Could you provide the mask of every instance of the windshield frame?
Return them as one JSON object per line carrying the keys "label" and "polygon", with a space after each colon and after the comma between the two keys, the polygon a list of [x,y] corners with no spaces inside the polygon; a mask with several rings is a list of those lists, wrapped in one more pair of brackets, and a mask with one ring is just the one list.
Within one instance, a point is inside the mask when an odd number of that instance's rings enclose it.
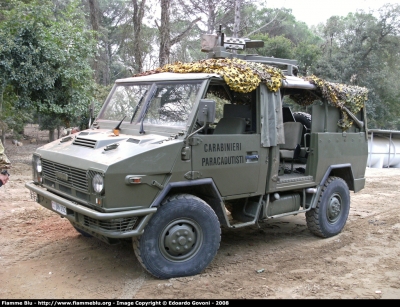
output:
{"label": "windshield frame", "polygon": [[[152,99],[157,89],[163,86],[170,86],[173,88],[174,85],[198,85],[195,92],[190,100],[192,101],[192,105],[190,109],[188,109],[186,115],[187,117],[184,122],[184,125],[177,124],[176,126],[172,125],[156,123],[144,122],[144,128],[153,127],[157,130],[160,130],[156,127],[177,129],[186,131],[190,128],[198,106],[199,101],[204,94],[204,91],[210,78],[192,78],[184,79],[180,78],[176,80],[170,79],[151,80],[136,82],[130,78],[123,83],[123,79],[117,81],[107,98],[96,119],[98,122],[107,123],[107,122],[114,123],[123,119],[124,115],[128,115],[122,122],[121,126],[127,128],[136,129],[140,129],[140,126],[147,114],[150,105],[154,100]],[[119,86],[127,87],[132,86],[147,86],[147,89],[143,91],[145,94],[143,100],[138,99],[138,103],[139,104],[136,114],[131,123],[132,113],[122,115],[120,119],[109,119],[104,117],[106,111],[110,104]],[[132,112],[134,112],[136,107],[132,107]]]}

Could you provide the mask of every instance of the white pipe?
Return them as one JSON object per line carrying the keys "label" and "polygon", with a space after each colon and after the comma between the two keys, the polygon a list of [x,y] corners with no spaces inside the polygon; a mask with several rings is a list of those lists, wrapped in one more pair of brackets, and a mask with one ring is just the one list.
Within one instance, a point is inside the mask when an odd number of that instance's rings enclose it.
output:
{"label": "white pipe", "polygon": [[372,132],[368,139],[368,159],[367,166],[371,168],[386,168],[391,167],[396,168],[400,168],[400,139],[391,137],[393,136],[392,132],[388,132],[384,135],[381,134],[383,133],[375,134]]}

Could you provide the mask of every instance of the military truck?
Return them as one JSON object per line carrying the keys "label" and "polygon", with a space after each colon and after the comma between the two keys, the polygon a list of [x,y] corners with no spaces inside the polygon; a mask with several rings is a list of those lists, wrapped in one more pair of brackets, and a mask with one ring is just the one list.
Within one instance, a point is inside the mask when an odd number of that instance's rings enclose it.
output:
{"label": "military truck", "polygon": [[[149,273],[161,279],[199,274],[211,263],[219,248],[222,228],[240,228],[256,225],[261,221],[304,213],[310,232],[323,238],[338,235],[344,228],[350,210],[350,191],[357,192],[364,188],[367,157],[367,133],[365,107],[366,89],[350,86],[336,85],[315,77],[307,78],[297,76],[297,61],[243,54],[237,51],[256,46],[260,42],[224,37],[223,33],[204,38],[203,51],[208,52],[207,59],[191,63],[177,63],[129,78],[117,80],[101,110],[88,129],[62,138],[38,148],[33,155],[33,180],[25,185],[39,204],[67,219],[81,235],[94,237],[110,244],[132,239],[135,253],[139,261]],[[290,100],[308,107],[295,112],[283,102]]]}

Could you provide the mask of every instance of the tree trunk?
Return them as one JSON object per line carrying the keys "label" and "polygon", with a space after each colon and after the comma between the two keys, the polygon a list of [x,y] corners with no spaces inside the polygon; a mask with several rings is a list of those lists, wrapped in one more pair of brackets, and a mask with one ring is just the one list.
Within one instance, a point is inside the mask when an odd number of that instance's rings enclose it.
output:
{"label": "tree trunk", "polygon": [[170,0],[161,0],[161,24],[159,28],[160,37],[159,60],[159,66],[161,67],[168,63],[170,54],[171,43],[170,38]]}
{"label": "tree trunk", "polygon": [[58,140],[61,136],[61,129],[62,127],[61,126],[57,126],[57,138]]}
{"label": "tree trunk", "polygon": [[106,60],[106,65],[104,73],[104,84],[106,85],[110,85],[111,81],[111,77],[112,75],[111,70],[112,72],[111,66],[113,61],[112,60],[112,43],[109,41],[107,41],[105,50],[106,52],[106,57],[105,62]]}
{"label": "tree trunk", "polygon": [[54,129],[50,129],[49,132],[49,142],[51,142],[55,140],[55,136]]}
{"label": "tree trunk", "polygon": [[[94,34],[95,40],[98,41],[99,20],[98,11],[98,5],[97,0],[88,0],[89,7],[90,11],[90,21]],[[94,61],[92,63],[92,67],[94,72],[94,76],[96,81],[96,83],[100,83],[100,79],[99,66],[98,64],[100,60],[99,55],[96,53]]]}
{"label": "tree trunk", "polygon": [[242,0],[235,0],[235,9],[234,22],[233,37],[239,37],[240,25],[241,20],[240,11],[241,4]]}
{"label": "tree trunk", "polygon": [[89,4],[90,12],[90,20],[93,31],[95,31],[96,39],[98,35],[99,26],[98,15],[98,5],[97,0],[88,0]]}
{"label": "tree trunk", "polygon": [[135,60],[135,73],[139,73],[142,72],[143,68],[142,43],[141,45],[142,35],[141,31],[142,27],[142,21],[144,16],[144,12],[146,0],[142,0],[139,4],[137,0],[132,0],[133,5],[134,9],[133,16],[133,20],[134,34],[133,32],[134,40],[134,48],[133,52]]}
{"label": "tree trunk", "polygon": [[214,0],[208,0],[208,9],[207,28],[207,32],[208,34],[212,34],[215,32],[216,28],[215,26],[216,16]]}
{"label": "tree trunk", "polygon": [[180,42],[190,31],[193,27],[201,18],[199,17],[192,21],[190,23],[185,30],[184,30],[174,38],[171,38],[170,17],[170,0],[161,0],[161,23],[160,27],[156,22],[160,35],[160,39],[159,62],[159,66],[161,67],[168,63],[169,63],[170,53],[171,47],[175,44]]}

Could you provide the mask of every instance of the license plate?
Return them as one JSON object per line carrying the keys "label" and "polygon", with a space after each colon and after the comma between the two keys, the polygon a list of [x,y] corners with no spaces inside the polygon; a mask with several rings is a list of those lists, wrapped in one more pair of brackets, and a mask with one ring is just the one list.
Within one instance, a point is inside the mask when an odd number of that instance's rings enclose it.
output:
{"label": "license plate", "polygon": [[57,203],[53,201],[52,202],[52,206],[53,210],[54,210],[64,215],[67,215],[67,211],[66,207]]}

